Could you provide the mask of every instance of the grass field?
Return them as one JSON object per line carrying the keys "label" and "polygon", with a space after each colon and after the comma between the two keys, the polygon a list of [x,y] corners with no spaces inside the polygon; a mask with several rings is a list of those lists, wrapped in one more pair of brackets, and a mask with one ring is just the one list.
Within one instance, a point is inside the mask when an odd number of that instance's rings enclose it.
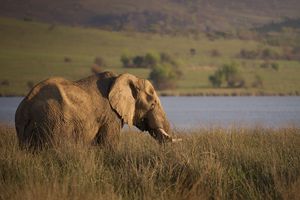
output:
{"label": "grass field", "polygon": [[[296,61],[277,61],[280,67],[278,72],[270,69],[263,69],[259,67],[261,60],[245,60],[235,58],[241,49],[254,49],[268,47],[280,52],[280,48],[267,46],[264,44],[249,40],[226,39],[219,39],[212,41],[201,35],[197,38],[189,37],[134,33],[126,32],[112,32],[89,28],[79,27],[71,27],[4,18],[0,18],[0,89],[0,95],[24,95],[29,91],[29,86],[51,76],[61,76],[74,80],[90,75],[95,58],[100,56],[105,59],[107,66],[102,70],[110,70],[117,73],[128,72],[147,79],[149,73],[149,69],[125,69],[121,67],[120,56],[124,53],[135,55],[141,55],[147,52],[165,52],[177,58],[185,75],[179,82],[179,88],[174,91],[166,91],[165,94],[230,94],[255,94],[259,93],[300,95],[300,63]],[[208,81],[208,76],[214,73],[218,66],[234,61],[240,64],[242,73],[246,80],[247,87],[240,89],[231,89],[225,88],[213,89]],[[257,74],[261,76],[264,82],[264,87],[259,89],[252,88],[251,83]],[[220,52],[220,56],[214,57],[209,54],[213,50]],[[196,55],[192,56],[190,52],[191,47],[196,49]]]}
{"label": "grass field", "polygon": [[300,140],[299,129],[290,128],[273,130],[257,128],[249,129],[217,129],[201,130],[184,134],[182,143],[160,146],[146,134],[131,132],[124,132],[121,138],[120,145],[116,147],[114,151],[102,149],[98,147],[65,141],[58,146],[33,154],[19,149],[14,129],[3,125],[0,128],[0,199],[142,199],[289,199],[300,199]]}

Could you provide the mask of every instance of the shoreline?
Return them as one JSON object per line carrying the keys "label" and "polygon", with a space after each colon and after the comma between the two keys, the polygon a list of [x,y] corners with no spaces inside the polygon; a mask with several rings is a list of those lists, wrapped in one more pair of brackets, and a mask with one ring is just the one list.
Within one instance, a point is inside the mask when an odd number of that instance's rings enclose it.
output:
{"label": "shoreline", "polygon": [[[276,92],[262,92],[264,91],[256,92],[188,92],[170,91],[157,91],[157,93],[159,96],[166,97],[184,97],[195,96],[195,97],[199,96],[199,97],[203,96],[214,97],[212,96],[219,97],[224,97],[228,96],[232,97],[245,96],[258,96],[256,97],[263,96],[300,96],[300,92],[297,91],[293,92],[286,93]],[[27,95],[21,94],[0,94],[0,97],[24,97]]]}
{"label": "shoreline", "polygon": [[172,92],[158,91],[159,96],[218,96],[222,97],[229,96],[233,97],[236,96],[300,96],[300,94],[298,91],[294,92],[284,93],[278,92],[280,93],[270,92],[262,92],[264,91],[256,92]]}

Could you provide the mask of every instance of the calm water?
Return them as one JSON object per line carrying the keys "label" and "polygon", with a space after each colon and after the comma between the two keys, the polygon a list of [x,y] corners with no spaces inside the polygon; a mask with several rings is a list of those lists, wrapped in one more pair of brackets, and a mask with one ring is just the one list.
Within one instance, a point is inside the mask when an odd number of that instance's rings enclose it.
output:
{"label": "calm water", "polygon": [[[228,127],[233,126],[258,126],[278,128],[292,125],[300,128],[300,97],[291,97],[285,96],[287,97],[161,97],[161,100],[168,117],[173,127],[180,128],[208,128],[214,126]],[[22,98],[18,97],[0,97],[0,122],[10,123],[14,123],[14,114],[16,109]]]}

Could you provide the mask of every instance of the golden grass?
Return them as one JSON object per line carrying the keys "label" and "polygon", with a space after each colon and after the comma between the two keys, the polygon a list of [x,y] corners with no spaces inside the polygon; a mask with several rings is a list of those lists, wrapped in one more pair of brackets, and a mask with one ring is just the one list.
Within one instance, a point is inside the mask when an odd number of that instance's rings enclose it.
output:
{"label": "golden grass", "polygon": [[134,132],[123,132],[120,143],[114,151],[102,149],[98,147],[65,141],[61,145],[33,154],[19,149],[14,129],[6,126],[0,126],[0,199],[299,199],[300,179],[300,129],[290,128],[274,130],[257,128],[251,129],[213,129],[182,133],[184,141],[180,143],[160,146],[146,134]]}

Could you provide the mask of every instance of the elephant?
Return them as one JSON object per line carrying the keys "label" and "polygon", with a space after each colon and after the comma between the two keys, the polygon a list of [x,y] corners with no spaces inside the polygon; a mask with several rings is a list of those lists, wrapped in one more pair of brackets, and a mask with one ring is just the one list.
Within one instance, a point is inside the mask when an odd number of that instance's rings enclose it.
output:
{"label": "elephant", "polygon": [[171,137],[170,130],[170,125],[158,96],[150,81],[140,78],[128,73],[117,75],[111,72],[101,72],[74,82],[58,77],[49,78],[35,85],[28,94],[21,102],[18,107],[15,114],[15,124],[19,145],[35,149],[41,148],[47,144],[51,144],[57,140],[62,140],[66,137],[70,137],[90,143],[113,147],[118,139],[121,130],[125,123],[130,127],[135,126],[142,131],[147,131],[157,141],[161,144],[168,142],[176,142],[182,140]]}

